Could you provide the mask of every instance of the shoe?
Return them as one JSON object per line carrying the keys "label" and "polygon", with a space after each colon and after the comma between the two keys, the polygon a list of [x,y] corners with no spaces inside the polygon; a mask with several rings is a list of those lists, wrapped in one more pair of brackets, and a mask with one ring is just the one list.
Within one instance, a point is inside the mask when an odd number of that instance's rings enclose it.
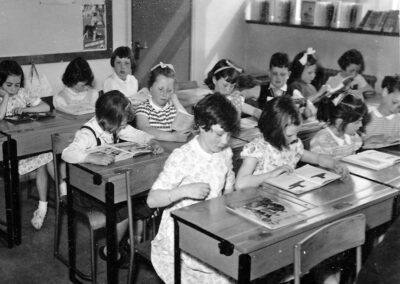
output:
{"label": "shoe", "polygon": [[[123,250],[119,248],[118,251],[119,257],[117,260],[117,266],[120,268],[125,269],[129,267],[129,260],[128,262],[128,266],[126,266],[127,261],[125,260],[127,259],[126,255],[123,251]],[[106,246],[100,246],[99,249],[99,253],[98,251],[99,256],[103,261],[107,261],[107,256],[104,251]]]}
{"label": "shoe", "polygon": [[47,212],[45,212],[41,210],[37,209],[33,214],[33,218],[31,219],[31,223],[33,227],[37,230],[40,230],[43,224]]}

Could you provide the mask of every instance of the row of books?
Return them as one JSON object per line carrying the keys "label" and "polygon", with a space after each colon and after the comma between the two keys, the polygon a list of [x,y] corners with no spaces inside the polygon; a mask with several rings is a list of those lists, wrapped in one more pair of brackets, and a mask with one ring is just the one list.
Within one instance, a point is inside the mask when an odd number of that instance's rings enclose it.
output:
{"label": "row of books", "polygon": [[383,32],[390,33],[399,33],[399,10],[383,11],[378,11],[368,10],[361,22],[358,28],[362,30],[369,31]]}

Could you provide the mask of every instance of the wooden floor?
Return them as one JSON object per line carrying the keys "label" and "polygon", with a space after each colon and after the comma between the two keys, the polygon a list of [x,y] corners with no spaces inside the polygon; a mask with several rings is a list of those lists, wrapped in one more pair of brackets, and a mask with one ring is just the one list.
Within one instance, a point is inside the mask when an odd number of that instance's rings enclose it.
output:
{"label": "wooden floor", "polygon": [[[53,241],[55,209],[49,208],[45,223],[40,231],[36,231],[30,223],[33,211],[36,209],[37,201],[31,199],[27,199],[26,190],[26,184],[21,189],[22,221],[22,244],[11,249],[6,248],[0,241],[0,283],[4,284],[47,283],[58,283],[56,284],[70,283],[68,275],[68,268],[57,259],[53,257]],[[78,264],[84,271],[88,272],[90,267],[90,253],[89,238],[87,227],[82,224],[78,224],[78,229],[77,250],[79,254],[77,258]],[[152,267],[144,263],[139,265],[137,283],[163,283],[157,276]],[[106,283],[106,266],[104,260],[98,259],[98,283]],[[4,197],[4,186],[2,181],[0,181],[0,219],[5,220]],[[66,237],[66,226],[64,226],[61,251],[66,255],[67,250]],[[119,283],[126,283],[127,275],[127,270],[120,270]],[[102,239],[99,244],[104,244],[106,239]],[[63,223],[66,224],[66,217]]]}

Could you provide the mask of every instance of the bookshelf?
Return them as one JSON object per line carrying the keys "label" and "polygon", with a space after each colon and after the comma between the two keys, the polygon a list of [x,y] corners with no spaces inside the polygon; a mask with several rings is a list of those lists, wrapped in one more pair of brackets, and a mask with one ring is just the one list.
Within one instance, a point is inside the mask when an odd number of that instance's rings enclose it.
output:
{"label": "bookshelf", "polygon": [[288,27],[293,28],[306,29],[321,30],[325,30],[333,32],[342,32],[360,34],[368,34],[381,36],[400,37],[400,33],[391,33],[375,31],[367,31],[359,29],[351,29],[339,28],[321,27],[305,25],[295,25],[284,23],[278,23],[268,22],[253,20],[246,20],[246,23],[251,24],[265,25],[278,26]]}

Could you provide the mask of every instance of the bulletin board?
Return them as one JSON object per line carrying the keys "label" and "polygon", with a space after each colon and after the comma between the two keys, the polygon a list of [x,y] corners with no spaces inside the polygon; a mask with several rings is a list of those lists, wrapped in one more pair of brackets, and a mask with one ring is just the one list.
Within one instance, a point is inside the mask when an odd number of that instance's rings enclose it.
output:
{"label": "bulletin board", "polygon": [[1,0],[0,19],[0,60],[9,59],[15,60],[22,65],[33,63],[47,63],[69,61],[76,57],[81,56],[87,59],[96,59],[110,57],[112,50],[112,0]]}

